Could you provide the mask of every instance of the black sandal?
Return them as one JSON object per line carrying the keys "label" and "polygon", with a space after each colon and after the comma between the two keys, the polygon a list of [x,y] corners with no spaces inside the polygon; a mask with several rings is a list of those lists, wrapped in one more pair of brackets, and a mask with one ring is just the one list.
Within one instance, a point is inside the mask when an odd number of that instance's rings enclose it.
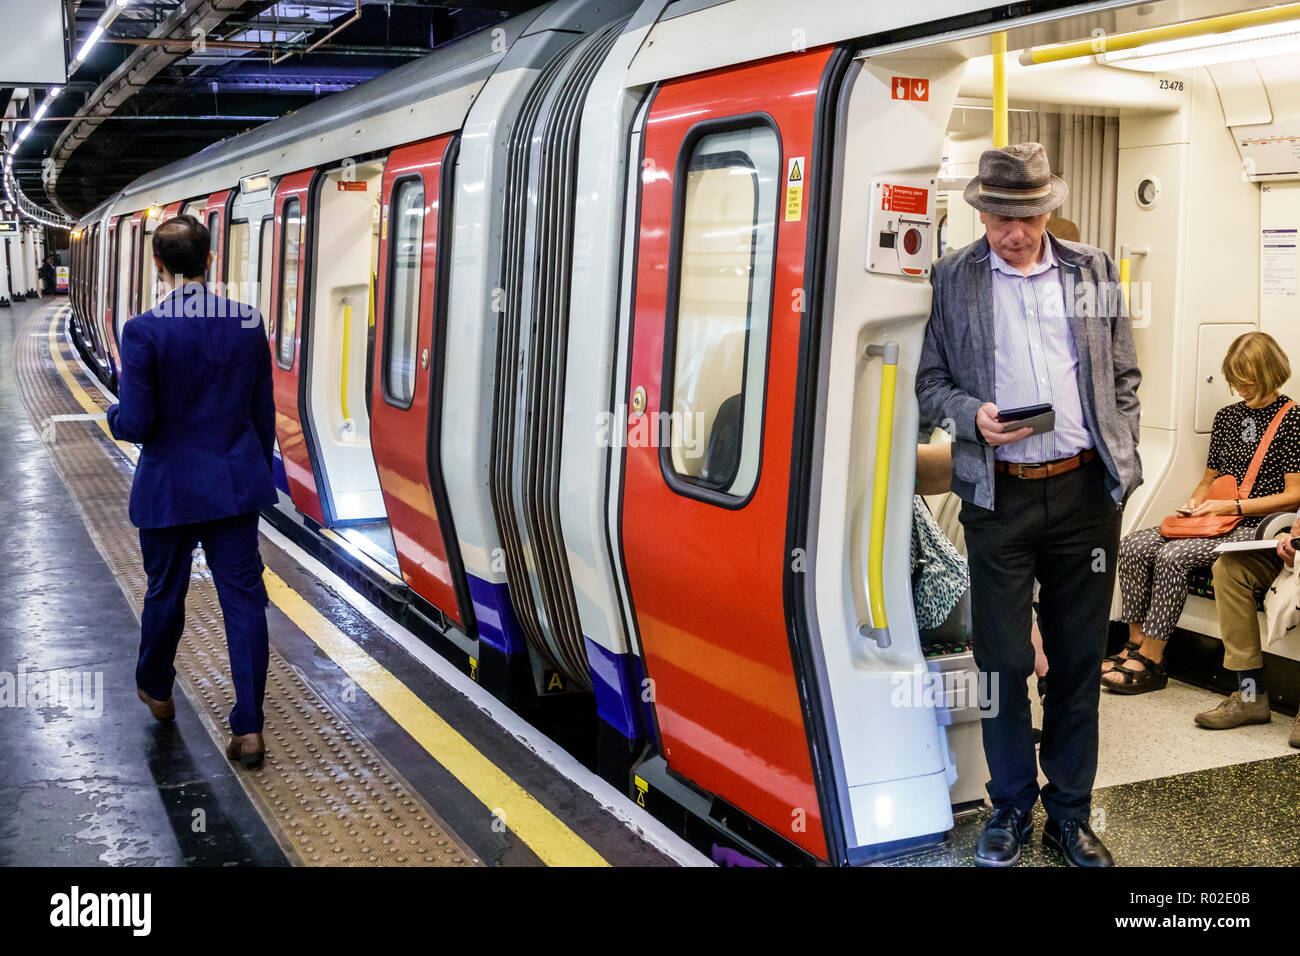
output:
{"label": "black sandal", "polygon": [[[1123,646],[1121,651],[1104,658],[1102,663],[1110,662],[1114,665],[1113,669],[1121,669],[1124,662],[1129,659],[1122,656],[1123,652],[1135,652],[1140,651],[1141,647],[1139,643],[1132,641],[1127,641]],[[1110,672],[1102,669],[1101,674],[1109,673]]]}
{"label": "black sandal", "polygon": [[1101,679],[1102,686],[1116,693],[1124,695],[1137,695],[1163,689],[1168,683],[1167,671],[1163,663],[1154,662],[1135,650],[1128,659],[1137,661],[1144,665],[1144,670],[1134,671],[1121,666],[1112,672],[1124,675],[1119,683]]}

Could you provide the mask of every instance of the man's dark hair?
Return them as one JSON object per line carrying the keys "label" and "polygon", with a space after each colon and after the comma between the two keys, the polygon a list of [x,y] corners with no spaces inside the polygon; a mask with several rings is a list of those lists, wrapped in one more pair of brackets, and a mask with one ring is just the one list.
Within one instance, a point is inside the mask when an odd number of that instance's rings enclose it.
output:
{"label": "man's dark hair", "polygon": [[194,216],[184,214],[166,220],[155,229],[152,239],[153,253],[161,260],[164,267],[168,272],[187,278],[201,277],[206,273],[210,244],[209,230]]}

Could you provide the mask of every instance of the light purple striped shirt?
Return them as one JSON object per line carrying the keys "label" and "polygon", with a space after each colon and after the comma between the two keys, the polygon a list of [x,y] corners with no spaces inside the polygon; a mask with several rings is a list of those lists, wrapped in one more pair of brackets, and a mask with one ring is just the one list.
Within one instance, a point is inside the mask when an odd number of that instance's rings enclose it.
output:
{"label": "light purple striped shirt", "polygon": [[1055,410],[1055,430],[995,448],[996,459],[1024,463],[1039,463],[1068,457],[1095,445],[1082,411],[1077,378],[1078,358],[1066,315],[1059,266],[1050,243],[1044,235],[1044,255],[1027,276],[1005,262],[990,247],[989,256],[992,272],[995,338],[995,403],[1000,410],[1050,402]]}

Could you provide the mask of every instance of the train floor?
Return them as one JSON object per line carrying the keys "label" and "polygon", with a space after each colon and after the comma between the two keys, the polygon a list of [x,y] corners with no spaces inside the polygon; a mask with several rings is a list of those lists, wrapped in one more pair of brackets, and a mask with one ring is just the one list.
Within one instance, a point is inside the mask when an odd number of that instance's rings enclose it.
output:
{"label": "train floor", "polygon": [[[134,674],[144,573],[125,505],[137,449],[111,441],[101,414],[109,402],[81,365],[66,336],[66,298],[16,304],[0,313],[0,484],[6,507],[0,554],[7,575],[0,593],[0,865],[702,865],[707,859],[496,701],[264,522],[261,549],[266,568],[272,653],[266,704],[267,761],[258,772],[235,768],[225,757],[225,715],[233,701],[216,592],[200,555],[196,559],[178,668],[175,723],[156,723],[136,698]],[[381,546],[387,528],[362,530]]]}

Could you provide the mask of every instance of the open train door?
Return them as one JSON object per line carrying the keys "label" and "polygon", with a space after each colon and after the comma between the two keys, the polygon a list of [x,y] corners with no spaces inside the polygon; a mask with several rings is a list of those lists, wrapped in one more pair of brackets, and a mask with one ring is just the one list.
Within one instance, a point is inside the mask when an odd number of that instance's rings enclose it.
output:
{"label": "open train door", "polygon": [[271,328],[270,337],[277,438],[290,495],[296,508],[323,526],[325,521],[312,460],[304,431],[301,404],[301,360],[305,307],[304,300],[309,278],[306,258],[303,254],[307,225],[308,194],[314,170],[304,170],[281,178],[277,185],[274,202],[274,249],[271,274]]}
{"label": "open train door", "polygon": [[824,157],[816,141],[846,56],[826,48],[667,83],[658,90],[645,123],[630,369],[630,405],[620,520],[626,569],[664,757],[670,771],[746,812],[817,859],[836,859],[843,841],[830,834],[834,798],[816,761],[826,759],[815,695],[808,690],[809,649],[788,621],[785,599],[791,495],[792,449],[805,330],[810,228]]}
{"label": "open train door", "polygon": [[377,286],[374,301],[374,350],[371,380],[371,446],[402,577],[416,593],[446,614],[458,627],[468,631],[471,604],[441,471],[441,420],[445,338],[445,308],[450,259],[444,237],[448,236],[455,140],[449,135],[395,149],[390,155],[383,173]]}

